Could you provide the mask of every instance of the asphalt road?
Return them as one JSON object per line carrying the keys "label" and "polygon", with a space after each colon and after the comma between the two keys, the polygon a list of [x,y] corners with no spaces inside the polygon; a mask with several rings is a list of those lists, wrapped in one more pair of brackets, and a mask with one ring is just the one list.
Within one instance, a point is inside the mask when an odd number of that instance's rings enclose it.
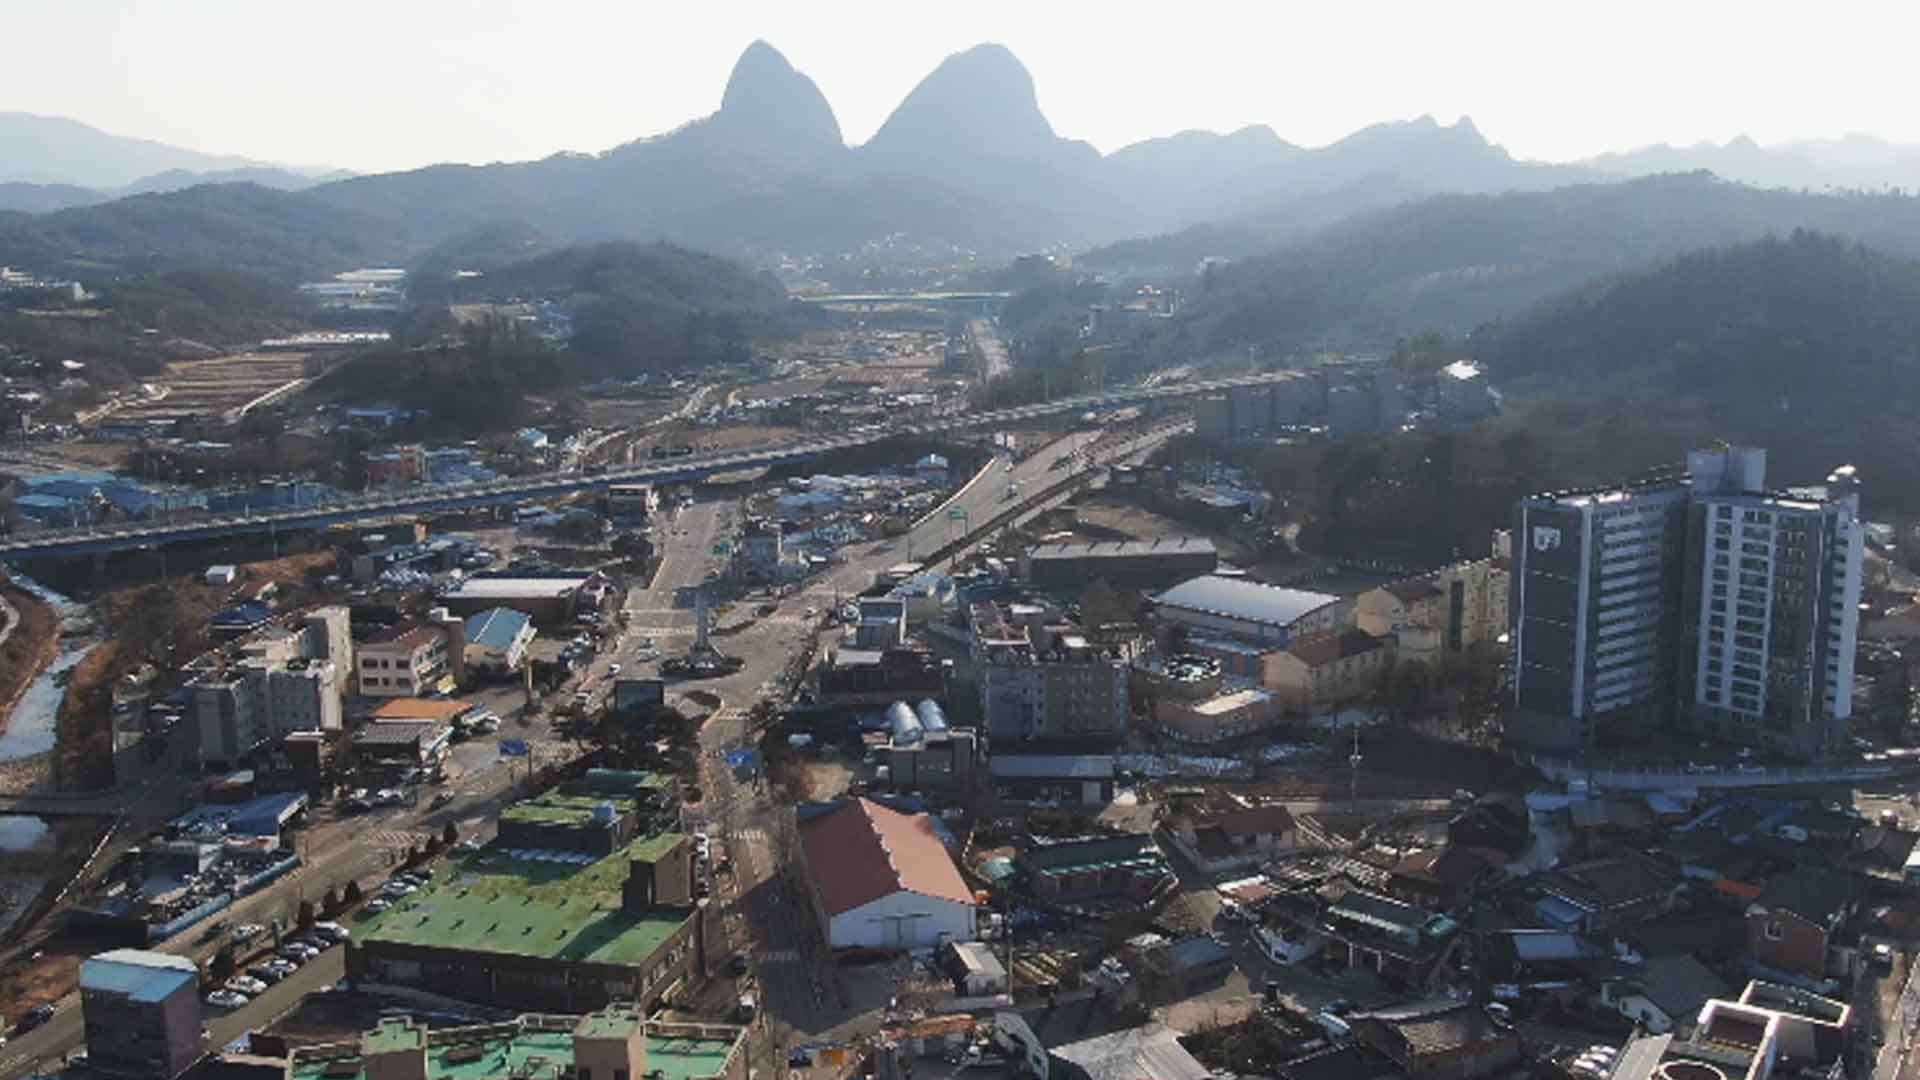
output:
{"label": "asphalt road", "polygon": [[[855,548],[843,563],[780,602],[778,610],[720,641],[724,650],[747,661],[741,670],[725,678],[674,684],[670,695],[696,689],[719,695],[724,705],[701,730],[702,756],[709,769],[727,751],[750,743],[744,710],[770,690],[787,662],[819,624],[818,611],[871,585],[880,571],[938,547],[975,522],[983,522],[1009,504],[1008,483],[1032,492],[1064,477],[1053,460],[1096,440],[1098,432],[1072,434],[1010,468],[1002,457],[903,537]],[[430,808],[424,788],[420,805],[343,816],[321,809],[297,843],[306,865],[274,887],[242,899],[221,916],[233,923],[292,921],[300,903],[356,877],[364,882],[384,874],[408,848],[455,821],[466,836],[483,835],[521,771],[494,758],[462,752],[446,789],[457,794],[451,805]],[[804,901],[788,886],[775,884],[777,852],[766,827],[774,809],[761,792],[710,774],[710,791],[733,802],[737,831],[721,837],[739,868],[732,895],[745,896],[743,939],[750,942],[768,1010],[787,1030],[816,1034],[848,1018],[816,976],[825,966]],[[653,533],[664,555],[650,588],[628,593],[629,629],[616,646],[592,661],[582,685],[604,682],[611,663],[622,663],[622,675],[654,674],[659,663],[636,658],[642,639],[653,638],[662,658],[684,652],[694,637],[694,611],[675,606],[675,590],[700,583],[724,561],[711,550],[734,527],[734,499],[711,496],[677,512]],[[222,1045],[250,1027],[262,1026],[308,990],[339,979],[344,949],[335,949],[247,1007],[210,1022],[211,1035]],[[21,1075],[29,1066],[78,1050],[82,1035],[76,994],[66,997],[50,1023],[0,1049],[0,1079]],[[524,727],[510,718],[499,734],[529,737],[538,753],[566,753],[540,716]],[[160,949],[206,961],[218,943],[199,944],[197,928],[190,928]],[[505,717],[517,692],[502,690],[481,694]]]}
{"label": "asphalt road", "polygon": [[[222,1047],[249,1031],[263,1028],[296,1006],[306,994],[331,986],[344,976],[345,947],[335,946],[300,968],[294,975],[274,985],[239,1009],[229,1011],[203,1006],[203,1022],[207,1029],[209,1050]],[[55,1067],[80,1048],[83,1040],[83,1016],[76,999],[63,1001],[54,1018],[45,1025],[0,1047],[0,1077],[19,1077]]]}

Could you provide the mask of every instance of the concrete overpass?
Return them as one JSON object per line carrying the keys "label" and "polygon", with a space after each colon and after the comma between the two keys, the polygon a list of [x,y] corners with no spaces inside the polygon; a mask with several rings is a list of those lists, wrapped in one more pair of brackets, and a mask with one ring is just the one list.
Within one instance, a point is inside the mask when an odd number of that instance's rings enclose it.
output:
{"label": "concrete overpass", "polygon": [[1236,388],[1266,385],[1294,378],[1296,373],[1281,371],[1218,379],[1125,389],[998,410],[887,425],[875,425],[842,434],[809,437],[740,449],[712,452],[610,469],[603,473],[553,472],[480,483],[423,486],[357,496],[271,511],[244,512],[173,521],[137,521],[41,531],[0,540],[0,560],[89,555],[230,536],[295,531],[406,513],[436,513],[562,497],[621,483],[686,484],[730,472],[799,463],[833,451],[877,443],[899,434],[926,435],[985,428],[1008,427],[1051,417],[1183,399]]}
{"label": "concrete overpass", "polygon": [[792,297],[791,302],[804,306],[822,308],[833,307],[866,310],[889,306],[907,306],[941,308],[984,313],[1004,305],[1012,296],[1012,292],[992,291],[930,291],[910,293],[849,293],[804,295]]}

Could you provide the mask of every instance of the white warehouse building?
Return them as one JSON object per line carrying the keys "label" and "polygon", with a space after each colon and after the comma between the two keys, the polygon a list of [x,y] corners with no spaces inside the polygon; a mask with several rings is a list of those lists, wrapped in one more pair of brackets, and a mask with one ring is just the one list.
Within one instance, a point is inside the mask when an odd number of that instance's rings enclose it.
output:
{"label": "white warehouse building", "polygon": [[808,888],[831,949],[865,948],[920,951],[948,942],[968,942],[976,938],[976,914],[972,895],[928,815],[902,813],[861,797],[799,822],[799,831]]}

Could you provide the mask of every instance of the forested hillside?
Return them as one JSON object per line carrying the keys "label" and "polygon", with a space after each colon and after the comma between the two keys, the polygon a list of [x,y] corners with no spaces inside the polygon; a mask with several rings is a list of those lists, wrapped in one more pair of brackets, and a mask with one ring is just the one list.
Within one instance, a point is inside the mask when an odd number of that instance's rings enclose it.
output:
{"label": "forested hillside", "polygon": [[1684,255],[1651,270],[1605,280],[1550,301],[1519,318],[1482,327],[1467,343],[1513,406],[1509,421],[1528,428],[1583,480],[1615,476],[1674,458],[1687,447],[1718,437],[1767,446],[1773,462],[1770,474],[1782,482],[1815,482],[1841,462],[1859,465],[1876,507],[1920,511],[1920,431],[1911,420],[1920,410],[1920,263],[1883,254],[1846,239],[1802,230],[1783,237]]}
{"label": "forested hillside", "polygon": [[1536,192],[1441,196],[1344,221],[1287,250],[1225,267],[1202,281],[1185,317],[1192,340],[1208,351],[1254,343],[1290,348],[1324,343],[1366,345],[1390,341],[1397,336],[1435,330],[1460,335],[1489,320],[1518,315],[1542,299],[1602,275],[1630,270],[1693,250],[1728,245],[1804,227],[1830,232],[1892,253],[1920,255],[1920,199],[1902,195],[1819,195],[1753,189],[1698,173]]}

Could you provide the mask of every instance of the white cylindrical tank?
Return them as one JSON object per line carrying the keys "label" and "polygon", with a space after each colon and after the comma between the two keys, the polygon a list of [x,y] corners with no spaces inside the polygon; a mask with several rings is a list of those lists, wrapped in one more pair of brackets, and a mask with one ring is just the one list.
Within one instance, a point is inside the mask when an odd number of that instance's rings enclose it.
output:
{"label": "white cylindrical tank", "polygon": [[923,699],[916,708],[916,716],[924,732],[928,734],[933,734],[947,731],[951,727],[941,706],[933,699]]}

